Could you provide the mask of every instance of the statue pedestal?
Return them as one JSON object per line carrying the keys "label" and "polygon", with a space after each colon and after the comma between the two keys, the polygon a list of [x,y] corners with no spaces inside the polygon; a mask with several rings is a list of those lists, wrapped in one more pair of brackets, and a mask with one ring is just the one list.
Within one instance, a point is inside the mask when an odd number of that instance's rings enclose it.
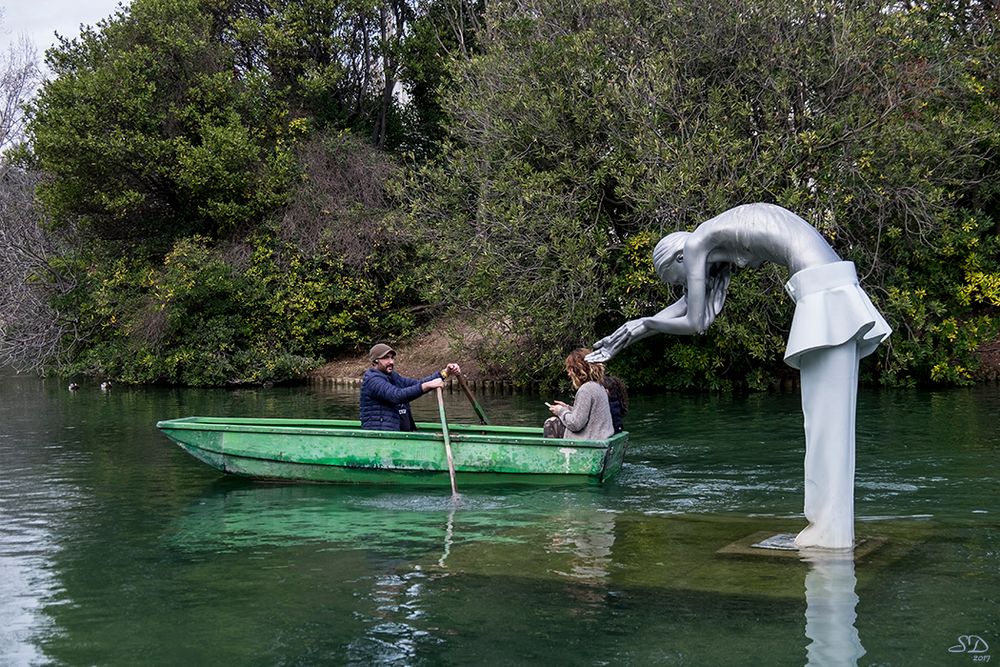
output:
{"label": "statue pedestal", "polygon": [[771,536],[751,545],[751,548],[786,550],[798,550],[794,543],[796,534],[788,533],[779,533]]}
{"label": "statue pedestal", "polygon": [[[817,551],[827,551],[813,548],[801,551],[794,545],[795,533],[775,533],[768,531],[760,531],[736,541],[717,550],[717,554],[762,556],[767,557],[787,558],[799,560],[807,553],[813,553]],[[866,537],[856,539],[853,551],[854,560],[867,556],[886,544],[887,540],[882,537]],[[827,550],[831,553],[843,553],[847,550]]]}

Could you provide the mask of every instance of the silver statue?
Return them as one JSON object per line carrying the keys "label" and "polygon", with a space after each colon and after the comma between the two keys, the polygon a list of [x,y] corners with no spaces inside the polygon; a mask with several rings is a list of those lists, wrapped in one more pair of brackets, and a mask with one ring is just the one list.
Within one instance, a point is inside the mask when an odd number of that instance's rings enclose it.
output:
{"label": "silver statue", "polygon": [[842,261],[820,234],[804,220],[780,206],[759,203],[735,207],[698,226],[694,232],[675,232],[661,239],[653,251],[654,266],[661,281],[686,287],[684,296],[655,315],[628,321],[612,334],[595,343],[587,361],[606,362],[626,346],[655,333],[702,334],[722,310],[732,267],[757,267],[768,261],[788,267],[791,276],[785,286],[796,305],[784,359],[787,364],[800,370],[806,446],[804,514],[810,524],[795,537],[797,547],[852,548],[854,541],[853,484],[855,461],[855,418],[859,360],[871,353],[892,331],[860,286],[853,262]]}

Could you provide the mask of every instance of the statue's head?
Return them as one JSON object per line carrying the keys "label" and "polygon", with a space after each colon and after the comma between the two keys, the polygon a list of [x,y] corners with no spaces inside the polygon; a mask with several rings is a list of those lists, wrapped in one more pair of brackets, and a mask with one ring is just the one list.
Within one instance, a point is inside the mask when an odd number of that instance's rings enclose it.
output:
{"label": "statue's head", "polygon": [[669,284],[682,285],[686,283],[685,268],[683,264],[683,252],[685,244],[692,232],[681,231],[668,234],[658,242],[653,251],[653,261],[655,270],[662,281]]}

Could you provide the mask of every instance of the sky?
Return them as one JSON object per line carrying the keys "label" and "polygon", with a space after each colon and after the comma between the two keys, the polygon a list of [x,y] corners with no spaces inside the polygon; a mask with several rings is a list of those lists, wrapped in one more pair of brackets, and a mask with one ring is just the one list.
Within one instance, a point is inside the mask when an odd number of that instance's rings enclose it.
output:
{"label": "sky", "polygon": [[[5,52],[10,44],[14,43],[22,33],[26,35],[34,45],[41,61],[45,50],[56,42],[55,31],[63,36],[72,38],[79,35],[81,24],[94,25],[102,19],[114,13],[118,8],[119,0],[0,0],[0,8],[2,15],[0,22],[0,48]],[[129,0],[122,0],[123,4],[127,5]]]}

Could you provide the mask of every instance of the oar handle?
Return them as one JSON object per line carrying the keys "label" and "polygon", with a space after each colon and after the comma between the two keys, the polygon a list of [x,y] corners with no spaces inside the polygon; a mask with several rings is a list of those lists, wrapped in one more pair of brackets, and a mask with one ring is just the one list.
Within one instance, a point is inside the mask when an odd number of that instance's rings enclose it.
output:
{"label": "oar handle", "polygon": [[[484,411],[468,386],[464,377],[460,372],[456,376],[463,392],[470,402],[482,425],[489,425],[489,421]],[[447,368],[441,371],[442,378],[448,378]]]}
{"label": "oar handle", "polygon": [[443,396],[443,391],[441,387],[437,387],[436,392],[438,403],[446,454],[452,492],[453,496],[458,494],[456,484],[454,464],[446,415]]}

